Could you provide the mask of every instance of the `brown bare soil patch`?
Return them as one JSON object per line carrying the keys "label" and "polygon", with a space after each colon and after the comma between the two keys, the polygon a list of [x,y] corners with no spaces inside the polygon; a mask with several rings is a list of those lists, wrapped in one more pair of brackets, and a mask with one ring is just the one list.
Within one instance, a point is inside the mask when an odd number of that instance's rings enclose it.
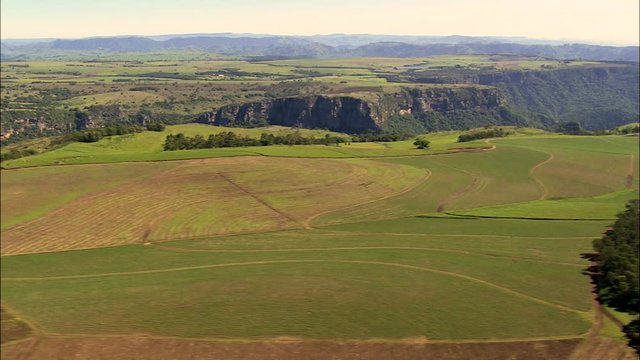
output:
{"label": "brown bare soil patch", "polygon": [[26,338],[32,335],[33,331],[28,324],[22,321],[14,316],[10,313],[2,306],[0,306],[0,342],[1,344]]}
{"label": "brown bare soil patch", "polygon": [[632,348],[621,342],[598,336],[587,339],[579,346],[570,359],[573,360],[637,360],[638,357]]}
{"label": "brown bare soil patch", "polygon": [[68,338],[64,337],[50,337],[41,339],[36,343],[19,343],[3,348],[2,359],[11,360],[49,359],[54,360],[70,359],[117,360],[149,359],[158,360],[181,359],[206,360],[210,359],[241,360],[291,359],[328,360],[368,359],[372,360],[427,359],[450,360],[458,359],[491,360],[505,359],[532,360],[554,360],[567,359],[578,344],[580,339],[563,340],[463,343],[388,342],[356,342],[306,341],[237,342],[184,340],[180,339],[157,339],[126,337],[101,338],[85,337]]}

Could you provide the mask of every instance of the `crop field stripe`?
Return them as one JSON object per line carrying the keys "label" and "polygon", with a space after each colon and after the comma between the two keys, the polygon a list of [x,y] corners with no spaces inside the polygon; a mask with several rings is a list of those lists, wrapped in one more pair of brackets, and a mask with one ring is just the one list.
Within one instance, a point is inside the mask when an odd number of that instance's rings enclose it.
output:
{"label": "crop field stripe", "polygon": [[432,173],[429,169],[426,169],[426,174],[414,184],[398,192],[379,198],[355,204],[348,205],[344,207],[325,211],[315,214],[308,218],[304,222],[304,228],[311,228],[311,222],[315,219],[323,215],[335,212],[346,210],[364,205],[369,204],[399,196],[411,191],[428,180],[431,177]]}
{"label": "crop field stripe", "polygon": [[584,264],[550,261],[516,256],[466,251],[440,248],[422,247],[383,246],[353,247],[317,248],[266,249],[198,249],[184,248],[155,244],[151,244],[160,249],[178,252],[194,252],[217,253],[249,253],[292,252],[334,251],[347,250],[405,250],[428,251],[453,253],[478,256],[506,258],[513,259],[558,265],[585,268]]}
{"label": "crop field stripe", "polygon": [[378,265],[403,268],[408,269],[435,273],[459,278],[494,288],[518,297],[523,298],[541,304],[553,307],[560,310],[571,312],[582,315],[583,311],[547,301],[483,280],[453,272],[446,271],[410,265],[394,263],[373,261],[349,260],[275,260],[271,261],[260,261],[236,263],[216,264],[164,269],[108,273],[98,274],[76,275],[41,277],[27,277],[5,278],[2,281],[34,281],[65,280],[95,278],[121,276],[130,276],[196,270],[240,266],[263,265],[295,263],[336,263]]}

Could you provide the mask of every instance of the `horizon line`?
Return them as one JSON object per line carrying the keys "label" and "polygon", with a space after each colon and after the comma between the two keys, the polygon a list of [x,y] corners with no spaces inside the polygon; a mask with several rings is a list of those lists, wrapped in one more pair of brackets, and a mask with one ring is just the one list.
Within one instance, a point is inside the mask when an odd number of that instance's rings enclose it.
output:
{"label": "horizon line", "polygon": [[138,34],[93,35],[80,37],[14,37],[6,38],[0,37],[0,41],[16,41],[59,40],[77,40],[99,38],[122,37],[139,37],[144,38],[164,36],[208,35],[247,35],[246,37],[258,36],[267,37],[303,37],[326,36],[338,35],[349,36],[385,36],[408,37],[431,37],[435,38],[458,37],[483,38],[523,39],[532,40],[558,42],[564,42],[557,45],[575,44],[596,45],[603,46],[626,47],[640,46],[640,41],[636,43],[627,43],[611,41],[601,41],[582,39],[560,38],[539,38],[526,36],[510,35],[465,35],[459,34],[439,35],[417,34],[400,34],[378,33],[345,33],[341,32],[331,33],[318,33],[309,35],[293,34],[259,33],[229,32],[189,32],[187,33],[180,33]]}

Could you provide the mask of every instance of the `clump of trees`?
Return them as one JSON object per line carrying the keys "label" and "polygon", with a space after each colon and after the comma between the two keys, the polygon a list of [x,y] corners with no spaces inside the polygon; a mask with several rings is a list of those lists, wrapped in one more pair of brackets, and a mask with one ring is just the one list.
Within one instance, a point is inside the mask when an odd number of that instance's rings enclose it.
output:
{"label": "clump of trees", "polygon": [[0,161],[10,160],[37,154],[37,153],[38,152],[33,149],[28,148],[26,149],[13,149],[7,152],[0,154]]}
{"label": "clump of trees", "polygon": [[490,129],[464,134],[459,135],[458,142],[467,142],[480,139],[500,137],[506,137],[510,133],[501,128],[493,128],[495,129]]}
{"label": "clump of trees", "polygon": [[[632,314],[637,314],[640,310],[640,289],[639,234],[638,230],[639,224],[639,211],[640,201],[636,199],[629,202],[626,206],[626,210],[618,215],[615,223],[611,229],[606,232],[602,238],[594,241],[593,245],[597,253],[596,258],[598,265],[595,279],[598,287],[598,294],[601,302],[618,310]],[[629,344],[640,353],[640,320],[636,319],[624,327],[624,331],[629,339]]]}
{"label": "clump of trees", "polygon": [[161,132],[165,130],[165,125],[160,123],[151,123],[146,125],[146,129],[150,131],[152,131]]}
{"label": "clump of trees", "polygon": [[637,125],[630,127],[626,127],[619,129],[613,130],[617,133],[626,135],[627,134],[636,134],[640,133],[640,126],[638,125]]}
{"label": "clump of trees", "polygon": [[118,126],[113,126],[96,128],[84,131],[78,132],[68,135],[67,139],[71,141],[88,142],[96,142],[103,138],[108,136],[130,134],[140,132],[144,129],[136,125],[116,125]]}
{"label": "clump of trees", "polygon": [[565,134],[572,135],[580,135],[585,134],[582,129],[581,125],[579,123],[574,121],[569,121],[571,122],[567,122],[559,124],[558,128],[558,132]]}
{"label": "clump of trees", "polygon": [[424,138],[420,137],[416,138],[413,144],[415,146],[419,149],[428,149],[430,146],[430,141]]}
{"label": "clump of trees", "polygon": [[407,140],[412,136],[406,133],[402,133],[394,131],[386,131],[378,133],[370,132],[372,131],[361,134],[354,135],[350,138],[352,142],[393,142]]}

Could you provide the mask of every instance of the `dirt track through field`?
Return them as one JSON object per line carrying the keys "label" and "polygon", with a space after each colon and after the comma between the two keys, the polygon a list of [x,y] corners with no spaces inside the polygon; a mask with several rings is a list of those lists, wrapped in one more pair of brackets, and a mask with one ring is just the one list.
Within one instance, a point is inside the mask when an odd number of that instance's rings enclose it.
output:
{"label": "dirt track through field", "polygon": [[548,153],[544,152],[549,155],[549,158],[542,162],[532,167],[529,172],[530,177],[536,181],[542,190],[543,192],[541,196],[540,196],[538,200],[543,200],[547,198],[549,194],[549,191],[545,184],[535,175],[535,171],[542,166],[554,160],[556,156],[552,153]]}
{"label": "dirt track through field", "polygon": [[591,285],[592,297],[592,306],[595,313],[592,325],[587,333],[585,338],[576,348],[569,358],[571,360],[608,360],[612,359],[623,360],[635,360],[638,358],[631,349],[622,343],[605,338],[599,335],[603,326],[603,316],[609,319],[621,329],[623,324],[603,307],[603,306],[598,300],[597,288],[593,281]]}
{"label": "dirt track through field", "polygon": [[630,154],[630,156],[628,168],[628,172],[626,178],[626,186],[627,188],[631,188],[633,187],[633,183],[634,161],[634,154]]}
{"label": "dirt track through field", "polygon": [[550,302],[483,280],[475,278],[470,276],[447,271],[417,266],[395,263],[375,261],[351,260],[268,260],[266,261],[259,261],[235,263],[216,264],[164,269],[106,273],[42,277],[26,277],[4,278],[3,281],[32,281],[65,280],[82,279],[108,277],[123,276],[129,276],[175,272],[228,267],[259,265],[290,264],[301,263],[323,263],[377,265],[402,268],[406,269],[429,272],[458,278],[477,283],[493,288],[512,295],[561,310],[581,314],[585,312],[562,305]]}

